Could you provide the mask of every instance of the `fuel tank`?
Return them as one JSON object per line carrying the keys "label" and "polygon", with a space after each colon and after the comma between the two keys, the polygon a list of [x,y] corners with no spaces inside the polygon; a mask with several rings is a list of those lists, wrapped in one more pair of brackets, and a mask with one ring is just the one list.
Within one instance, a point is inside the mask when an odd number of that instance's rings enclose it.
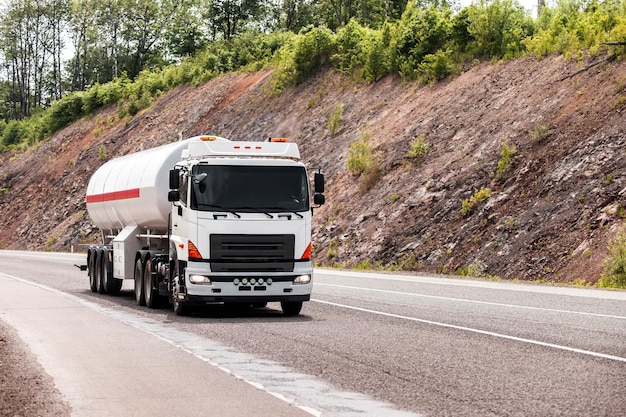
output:
{"label": "fuel tank", "polygon": [[180,159],[182,150],[187,148],[190,140],[188,139],[131,154],[110,160],[101,166],[92,176],[87,187],[86,204],[89,215],[96,226],[103,230],[117,230],[129,226],[139,226],[154,233],[167,233],[168,218],[171,207],[167,197],[169,189],[169,172]]}

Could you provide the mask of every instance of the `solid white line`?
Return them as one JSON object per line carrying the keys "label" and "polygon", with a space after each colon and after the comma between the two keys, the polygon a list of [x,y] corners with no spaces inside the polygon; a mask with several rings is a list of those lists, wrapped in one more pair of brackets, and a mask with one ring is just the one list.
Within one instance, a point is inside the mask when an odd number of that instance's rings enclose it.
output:
{"label": "solid white line", "polygon": [[530,282],[513,282],[504,280],[500,281],[490,281],[464,277],[464,278],[446,276],[408,275],[399,275],[371,272],[366,272],[346,270],[337,270],[317,269],[313,271],[317,275],[329,277],[346,277],[362,279],[369,279],[400,282],[407,282],[417,284],[429,284],[443,286],[482,288],[512,291],[564,295],[576,297],[607,299],[626,301],[626,291],[575,287],[544,285],[537,285]]}
{"label": "solid white line", "polygon": [[387,290],[358,287],[333,284],[320,283],[316,282],[315,286],[326,286],[354,290],[377,292],[389,294],[410,296],[443,300],[495,306],[533,310],[572,314],[599,317],[606,318],[621,319],[626,320],[626,316],[611,315],[605,314],[566,310],[527,306],[511,304],[490,302],[457,298],[449,297],[437,296],[415,293],[411,293]]}
{"label": "solid white line", "polygon": [[311,301],[342,308],[373,314],[417,322],[437,326],[475,333],[514,341],[542,346],[582,354],[599,358],[607,359],[626,363],[626,358],[581,349],[534,340],[477,329],[438,322],[390,313],[352,306],[315,299],[311,299]]}

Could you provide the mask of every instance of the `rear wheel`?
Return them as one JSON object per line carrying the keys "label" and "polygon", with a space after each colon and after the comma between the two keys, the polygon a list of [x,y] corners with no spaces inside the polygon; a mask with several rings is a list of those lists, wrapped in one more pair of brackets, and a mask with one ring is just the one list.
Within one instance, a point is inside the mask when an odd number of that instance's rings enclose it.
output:
{"label": "rear wheel", "polygon": [[148,258],[145,263],[143,275],[143,283],[145,303],[149,308],[160,308],[160,297],[156,288],[156,284],[153,280],[152,275],[153,264],[151,258]]}
{"label": "rear wheel", "polygon": [[96,265],[97,251],[92,248],[89,249],[88,264],[88,270],[89,282],[91,291],[95,293],[98,289],[98,283],[96,273]]}
{"label": "rear wheel", "polygon": [[134,280],[134,286],[135,298],[138,305],[141,306],[145,305],[144,281],[143,272],[143,263],[141,258],[138,258],[135,263]]}
{"label": "rear wheel", "polygon": [[96,276],[97,292],[100,294],[105,294],[106,290],[104,286],[103,280],[104,270],[103,272],[105,251],[101,249],[97,251],[95,268],[96,272]]}
{"label": "rear wheel", "polygon": [[281,302],[281,307],[284,314],[284,315],[289,316],[295,316],[299,315],[303,305],[303,302],[283,302],[285,301]]}
{"label": "rear wheel", "polygon": [[115,279],[113,276],[113,267],[112,263],[110,259],[110,252],[105,249],[102,253],[102,271],[101,276],[102,286],[105,292],[111,294],[115,294],[119,292],[123,284],[123,280],[119,279]]}

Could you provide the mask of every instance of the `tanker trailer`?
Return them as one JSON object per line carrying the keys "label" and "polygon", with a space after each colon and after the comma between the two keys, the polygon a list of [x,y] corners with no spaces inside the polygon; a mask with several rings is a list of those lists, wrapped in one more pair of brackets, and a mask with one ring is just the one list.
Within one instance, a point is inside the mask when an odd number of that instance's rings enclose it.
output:
{"label": "tanker trailer", "polygon": [[199,136],[117,158],[105,163],[93,175],[87,187],[86,205],[91,218],[102,234],[102,244],[90,246],[87,255],[87,266],[91,291],[102,293],[118,293],[125,278],[134,280],[135,299],[138,304],[156,308],[169,301],[177,315],[189,314],[191,307],[217,303],[230,303],[263,306],[270,302],[280,302],[284,315],[300,314],[303,302],[309,300],[313,283],[311,227],[313,206],[324,204],[324,176],[318,172],[314,174],[314,193],[310,188],[308,173],[301,159],[297,145],[279,137],[262,142],[231,141],[216,136]]}

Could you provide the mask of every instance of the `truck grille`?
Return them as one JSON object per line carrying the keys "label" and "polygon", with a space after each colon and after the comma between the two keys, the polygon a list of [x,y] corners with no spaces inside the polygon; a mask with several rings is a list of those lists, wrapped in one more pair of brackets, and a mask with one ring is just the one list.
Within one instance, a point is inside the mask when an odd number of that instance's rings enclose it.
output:
{"label": "truck grille", "polygon": [[215,234],[210,237],[211,270],[215,272],[291,272],[294,268],[294,257],[295,235],[237,235]]}

